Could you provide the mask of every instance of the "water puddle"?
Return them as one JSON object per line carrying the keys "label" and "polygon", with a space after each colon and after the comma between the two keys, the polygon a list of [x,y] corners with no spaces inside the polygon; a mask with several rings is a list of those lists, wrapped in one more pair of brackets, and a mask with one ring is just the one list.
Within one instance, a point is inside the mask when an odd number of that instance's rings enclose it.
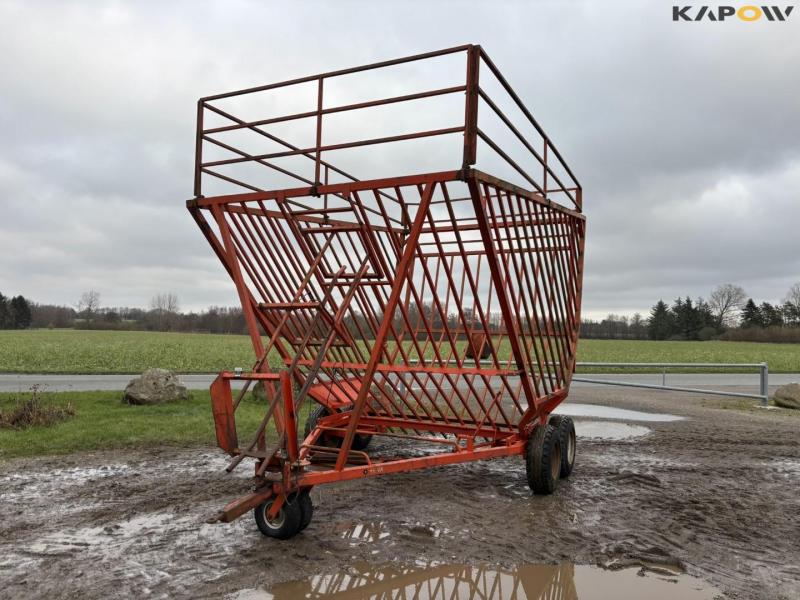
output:
{"label": "water puddle", "polygon": [[221,558],[241,549],[241,538],[215,525],[198,523],[197,515],[175,514],[171,512],[155,512],[137,515],[124,520],[99,522],[92,526],[70,528],[66,527],[37,537],[27,543],[5,544],[0,539],[0,572],[5,576],[20,576],[49,568],[54,562],[64,561],[58,564],[75,564],[78,571],[89,570],[96,585],[112,584],[121,588],[120,595],[125,597],[146,595],[140,591],[150,586],[169,586],[174,589],[186,590],[199,580],[210,581],[223,576],[232,568],[230,562]]}
{"label": "water puddle", "polygon": [[680,416],[662,413],[651,413],[598,405],[574,403],[568,403],[560,404],[555,413],[573,417],[588,417],[604,419],[612,419],[643,422],[669,422],[682,420],[685,418]]}
{"label": "water puddle", "polygon": [[792,478],[800,478],[800,460],[786,459],[781,458],[763,462],[763,465],[773,470],[782,477],[787,479]]}
{"label": "water puddle", "polygon": [[82,485],[99,479],[121,475],[130,471],[130,466],[122,462],[94,467],[57,468],[35,472],[11,473],[7,475],[0,476],[0,485],[4,488],[8,486],[55,482],[61,487],[73,485]]}
{"label": "water puddle", "polygon": [[578,438],[619,441],[641,437],[651,432],[649,428],[643,426],[624,423],[604,421],[586,421],[580,420],[575,422],[576,434]]}
{"label": "water puddle", "polygon": [[[28,506],[31,497],[42,497],[56,493],[63,495],[72,488],[88,485],[102,480],[125,475],[131,473],[131,468],[126,464],[111,464],[96,467],[55,468],[47,471],[12,473],[0,476],[0,501],[5,505],[13,505]],[[73,505],[65,506],[60,504],[59,511],[63,514],[83,510],[93,507],[96,503],[84,501]]]}
{"label": "water puddle", "polygon": [[299,598],[336,598],[342,600],[373,598],[429,600],[444,598],[502,600],[542,600],[556,598],[563,600],[604,600],[610,598],[617,600],[631,600],[645,597],[649,600],[711,600],[720,595],[719,591],[702,580],[684,574],[665,571],[655,573],[646,568],[607,570],[598,567],[563,563],[559,565],[526,565],[512,569],[440,564],[403,566],[396,565],[372,566],[366,565],[354,566],[334,575],[319,575],[303,580],[276,585],[271,590],[247,589],[227,596],[228,600],[285,600]]}
{"label": "water puddle", "polygon": [[[40,557],[69,555],[95,548],[101,548],[104,554],[113,554],[113,548],[123,548],[136,538],[143,538],[152,533],[157,534],[170,527],[175,519],[174,515],[167,513],[150,513],[136,516],[131,519],[103,526],[77,528],[73,530],[65,530],[42,536],[35,542],[26,547],[20,549],[23,554]],[[191,526],[195,525],[194,521],[190,521]]]}

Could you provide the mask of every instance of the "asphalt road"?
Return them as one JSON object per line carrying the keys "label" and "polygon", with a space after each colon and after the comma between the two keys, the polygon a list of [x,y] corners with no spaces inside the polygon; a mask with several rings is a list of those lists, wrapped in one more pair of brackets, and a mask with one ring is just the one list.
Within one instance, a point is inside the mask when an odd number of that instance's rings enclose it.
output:
{"label": "asphalt road", "polygon": [[[35,385],[40,385],[45,391],[65,391],[122,390],[135,375],[49,375],[27,374],[0,374],[0,392],[24,391]],[[759,377],[757,373],[745,374],[676,374],[666,375],[666,385],[676,386],[714,389],[727,386],[748,387],[757,392],[759,384]],[[658,385],[662,383],[662,374],[638,374],[632,375],[610,374],[584,374],[578,376],[586,378]],[[211,374],[186,374],[179,377],[189,389],[207,389],[216,376]],[[769,379],[770,388],[792,382],[800,382],[800,374],[770,374]],[[594,384],[574,382],[572,386],[585,386]]]}

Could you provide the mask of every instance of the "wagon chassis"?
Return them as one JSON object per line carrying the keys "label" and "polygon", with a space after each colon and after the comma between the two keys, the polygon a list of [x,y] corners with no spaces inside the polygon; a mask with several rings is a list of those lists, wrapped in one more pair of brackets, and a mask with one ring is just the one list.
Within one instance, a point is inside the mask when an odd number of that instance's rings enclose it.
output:
{"label": "wagon chassis", "polygon": [[[228,522],[253,509],[261,531],[270,537],[290,538],[309,524],[313,510],[308,492],[317,485],[510,455],[525,455],[529,483],[535,492],[550,493],[560,477],[569,475],[574,459],[574,428],[569,418],[549,416],[566,397],[575,363],[582,280],[585,227],[580,185],[554,146],[480,46],[470,45],[200,99],[198,111],[194,198],[186,205],[235,284],[256,358],[252,372],[222,371],[210,388],[218,445],[232,457],[229,472],[247,458],[255,459],[255,491],[228,504],[213,520]],[[323,145],[324,116],[461,93],[464,97],[464,125]],[[335,107],[323,105],[324,83],[335,78],[458,54],[466,55],[465,85]],[[321,157],[328,152],[462,134],[463,160],[458,170],[359,180]],[[221,101],[309,83],[317,88],[317,109],[248,122],[219,107]],[[478,105],[487,106],[526,151],[535,175],[478,127]],[[478,84],[481,68],[496,80],[541,140],[537,148]],[[266,412],[248,443],[240,443],[235,414],[254,381],[261,390]],[[447,448],[442,452],[400,457],[370,455],[363,448],[376,436]],[[297,147],[266,128],[271,125],[305,119],[315,120],[314,144]],[[298,182],[296,187],[261,188],[223,168],[258,166]],[[525,187],[475,169],[479,142],[510,168]],[[228,132],[250,133],[279,146],[279,151],[253,153],[219,139]],[[245,190],[204,197],[202,183],[209,178]],[[311,174],[289,169],[277,161],[290,157],[307,159]],[[316,405],[300,441],[298,415],[309,399]],[[212,146],[228,158],[204,160],[204,150]],[[211,128],[203,123],[209,113],[228,124]],[[231,381],[245,382],[234,399]],[[279,357],[280,369],[270,365],[270,355]]]}

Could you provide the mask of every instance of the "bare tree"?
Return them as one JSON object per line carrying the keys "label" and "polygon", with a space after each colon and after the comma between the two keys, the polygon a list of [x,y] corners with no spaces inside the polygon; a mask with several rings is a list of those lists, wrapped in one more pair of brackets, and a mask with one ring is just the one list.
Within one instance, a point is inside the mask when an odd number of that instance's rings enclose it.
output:
{"label": "bare tree", "polygon": [[791,286],[784,299],[784,303],[782,308],[784,315],[785,322],[789,325],[794,326],[800,326],[800,281]]}
{"label": "bare tree", "polygon": [[166,293],[158,294],[151,299],[151,309],[158,312],[170,314],[177,313],[179,310],[179,302],[176,294],[170,292]]}
{"label": "bare tree", "polygon": [[92,289],[91,290],[84,292],[78,302],[77,307],[78,313],[82,315],[86,320],[88,322],[92,322],[100,307],[100,293]]}
{"label": "bare tree", "polygon": [[791,286],[784,299],[784,303],[790,304],[800,310],[800,281]]}
{"label": "bare tree", "polygon": [[728,283],[720,285],[712,291],[708,301],[708,305],[719,327],[735,325],[737,314],[741,309],[747,297],[743,287]]}
{"label": "bare tree", "polygon": [[646,322],[640,313],[637,312],[631,317],[629,325],[630,331],[634,339],[644,339],[646,336]]}
{"label": "bare tree", "polygon": [[158,294],[151,299],[151,312],[155,322],[155,326],[157,330],[165,330],[170,329],[174,321],[174,316],[179,312],[179,302],[176,294],[170,292]]}

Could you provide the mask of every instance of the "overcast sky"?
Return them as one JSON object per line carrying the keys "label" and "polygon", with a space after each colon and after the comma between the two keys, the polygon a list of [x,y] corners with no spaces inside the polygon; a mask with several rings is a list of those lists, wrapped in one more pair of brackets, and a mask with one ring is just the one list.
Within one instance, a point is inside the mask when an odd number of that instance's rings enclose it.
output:
{"label": "overcast sky", "polygon": [[800,281],[800,13],[785,22],[672,23],[669,1],[597,2],[343,2],[12,2],[0,1],[0,293],[22,294],[38,302],[74,304],[85,289],[96,288],[108,306],[146,306],[157,292],[175,291],[185,309],[237,304],[235,290],[186,211],[184,202],[192,193],[195,101],[209,94],[466,43],[482,44],[556,143],[583,184],[588,233],[584,310],[589,317],[648,310],[656,299],[672,300],[678,295],[706,296],[718,283],[736,282],[758,300],[779,301],[793,282]]}

